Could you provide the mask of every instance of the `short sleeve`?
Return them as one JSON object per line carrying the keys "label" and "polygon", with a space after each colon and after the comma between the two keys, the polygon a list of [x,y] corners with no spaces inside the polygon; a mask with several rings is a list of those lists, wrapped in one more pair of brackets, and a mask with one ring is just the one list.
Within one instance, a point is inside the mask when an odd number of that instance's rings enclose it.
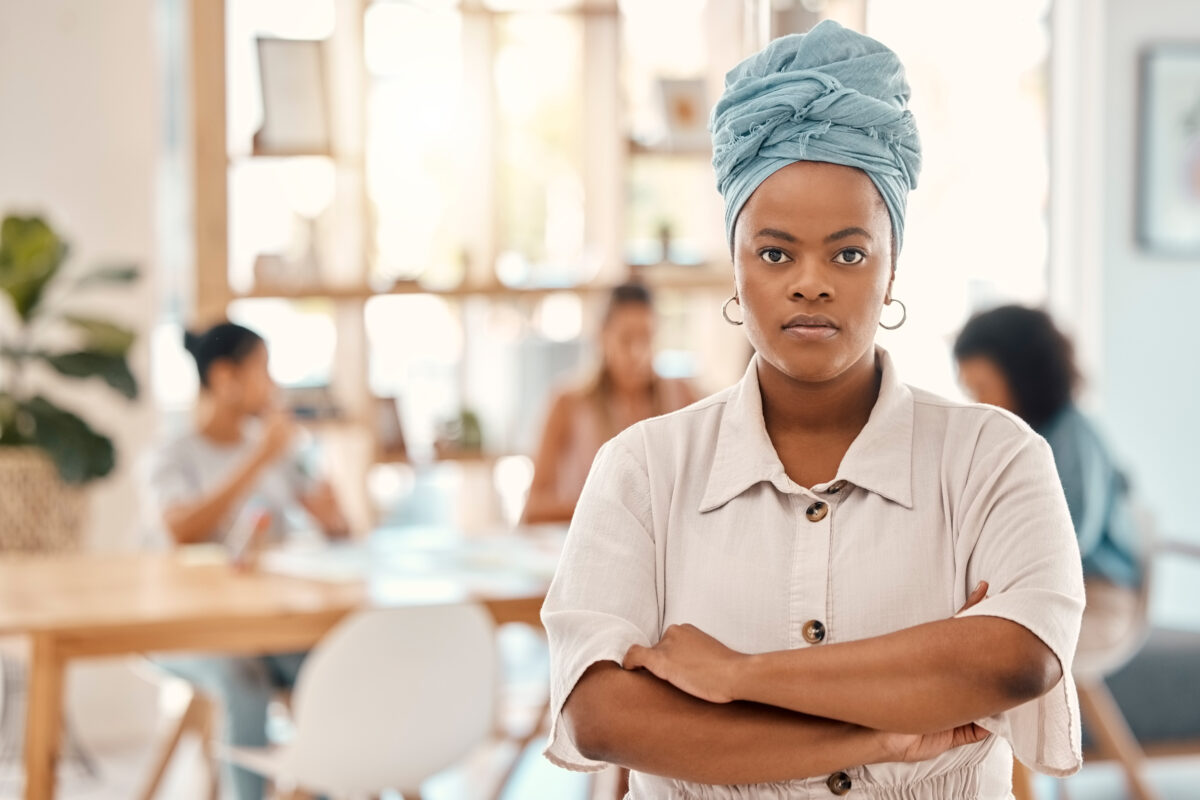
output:
{"label": "short sleeve", "polygon": [[166,510],[177,504],[195,499],[200,493],[202,489],[200,476],[194,460],[189,455],[182,439],[164,447],[152,455],[149,461],[146,473],[147,490],[152,510],[159,519],[165,514]]}
{"label": "short sleeve", "polygon": [[321,482],[309,468],[304,452],[296,448],[277,466],[286,484],[292,498],[303,498],[313,493]]}
{"label": "short sleeve", "polygon": [[635,643],[648,646],[657,641],[660,626],[656,585],[655,551],[646,471],[620,437],[602,447],[594,461],[572,519],[564,550],[541,614],[550,645],[551,677],[551,728],[545,756],[560,767],[583,771],[597,771],[606,765],[582,756],[562,722],[562,707],[582,675],[593,664],[607,660],[620,664],[628,648]]}
{"label": "short sleeve", "polygon": [[999,442],[980,444],[964,495],[965,510],[959,529],[960,564],[966,558],[968,587],[983,579],[990,583],[988,598],[958,616],[993,616],[1007,619],[1026,627],[1051,649],[1061,664],[1063,678],[1046,695],[979,722],[983,727],[1009,740],[1018,760],[1043,773],[1061,777],[1076,772],[1082,763],[1078,702],[1071,672],[1084,604],[1083,578],[1078,546],[1052,455],[1046,442],[1028,430],[1017,430]]}

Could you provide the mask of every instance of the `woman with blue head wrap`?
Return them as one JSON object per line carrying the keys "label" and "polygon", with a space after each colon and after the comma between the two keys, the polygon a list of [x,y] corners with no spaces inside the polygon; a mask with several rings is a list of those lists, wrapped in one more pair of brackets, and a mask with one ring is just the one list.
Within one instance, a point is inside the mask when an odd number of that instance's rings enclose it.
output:
{"label": "woman with blue head wrap", "polygon": [[746,332],[756,354],[740,383],[686,409],[632,426],[607,444],[594,461],[543,616],[551,645],[553,723],[547,757],[572,769],[597,769],[607,762],[630,767],[632,798],[804,798],[848,794],[873,800],[1008,800],[1014,754],[1042,771],[1065,775],[1080,766],[1078,718],[1070,672],[1084,599],[1076,538],[1045,442],[1018,420],[993,408],[956,404],[902,384],[886,352],[873,342],[892,284],[905,228],[906,199],[919,173],[920,149],[903,66],[883,44],[827,21],[805,35],[782,37],[732,70],[712,115],[713,159],[733,262],[735,291],[722,313]]}

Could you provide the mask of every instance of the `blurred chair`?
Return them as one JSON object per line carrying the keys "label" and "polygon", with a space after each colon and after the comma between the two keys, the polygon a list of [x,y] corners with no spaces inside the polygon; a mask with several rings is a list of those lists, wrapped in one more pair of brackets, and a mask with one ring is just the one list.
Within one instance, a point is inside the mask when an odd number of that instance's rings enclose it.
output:
{"label": "blurred chair", "polygon": [[493,619],[482,607],[468,605],[422,606],[359,612],[341,623],[315,647],[302,666],[293,695],[295,727],[292,739],[281,747],[268,749],[222,748],[220,756],[271,779],[278,790],[292,790],[294,798],[324,793],[333,797],[378,796],[385,790],[400,790],[406,800],[420,800],[419,787],[427,778],[448,767],[490,738],[495,708],[497,673]]}
{"label": "blurred chair", "polygon": [[[1135,800],[1158,800],[1159,796],[1150,786],[1143,773],[1147,758],[1142,746],[1134,735],[1106,680],[1127,665],[1142,649],[1151,633],[1149,613],[1157,559],[1165,555],[1182,555],[1200,561],[1200,547],[1159,539],[1152,517],[1144,507],[1136,506],[1134,510],[1144,553],[1142,582],[1139,592],[1136,619],[1126,637],[1108,651],[1077,654],[1074,673],[1079,698],[1082,721],[1094,743],[1095,757],[1117,761],[1125,777],[1130,795]],[[1014,761],[1014,794],[1017,800],[1030,800],[1034,797],[1027,769]],[[1066,797],[1066,788],[1060,788],[1060,796]],[[1188,752],[1200,752],[1199,747]]]}
{"label": "blurred chair", "polygon": [[1143,506],[1135,505],[1134,512],[1143,554],[1142,579],[1134,622],[1121,640],[1105,652],[1077,652],[1074,670],[1082,720],[1085,726],[1096,740],[1098,751],[1119,761],[1133,800],[1157,800],[1157,795],[1150,787],[1144,776],[1145,755],[1133,734],[1104,680],[1136,655],[1145,643],[1150,631],[1149,604],[1156,556],[1159,544],[1152,515]]}
{"label": "blurred chair", "polygon": [[[219,793],[219,780],[212,746],[216,709],[211,701],[205,695],[182,679],[172,677],[167,679],[181,686],[186,686],[189,696],[184,708],[170,724],[168,731],[159,742],[144,786],[137,796],[142,800],[154,800],[158,795],[169,765],[186,735],[191,734],[199,740],[203,760],[207,773],[209,800],[217,800]],[[162,679],[162,673],[156,665],[147,661],[145,665],[156,674],[150,679],[156,682]]]}

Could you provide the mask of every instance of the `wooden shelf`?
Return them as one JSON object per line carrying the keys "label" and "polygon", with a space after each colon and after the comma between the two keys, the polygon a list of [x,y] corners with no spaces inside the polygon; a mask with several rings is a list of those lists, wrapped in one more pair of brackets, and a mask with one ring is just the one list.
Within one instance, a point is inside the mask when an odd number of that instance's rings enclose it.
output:
{"label": "wooden shelf", "polygon": [[710,161],[712,157],[712,147],[679,147],[652,145],[646,145],[631,139],[627,142],[630,155],[645,156],[657,156],[673,158],[703,158]]}
{"label": "wooden shelf", "polygon": [[[464,286],[448,289],[426,288],[414,283],[378,290],[367,287],[262,287],[243,294],[236,295],[234,299],[328,299],[336,301],[364,301],[374,297],[397,295],[430,295],[451,298],[465,298],[482,297],[500,299],[523,298],[537,298],[556,293],[594,294],[611,292],[613,284],[589,284],[555,287]],[[719,271],[705,266],[688,267],[660,263],[636,268],[649,286],[654,289],[671,290],[703,290],[729,288],[732,280],[732,271],[727,267]]]}
{"label": "wooden shelf", "polygon": [[431,458],[414,461],[405,453],[390,453],[385,451],[376,454],[373,460],[375,464],[421,464],[454,463],[467,464],[490,465],[499,459],[512,455],[507,453],[495,453],[487,451],[475,452],[442,453]]}

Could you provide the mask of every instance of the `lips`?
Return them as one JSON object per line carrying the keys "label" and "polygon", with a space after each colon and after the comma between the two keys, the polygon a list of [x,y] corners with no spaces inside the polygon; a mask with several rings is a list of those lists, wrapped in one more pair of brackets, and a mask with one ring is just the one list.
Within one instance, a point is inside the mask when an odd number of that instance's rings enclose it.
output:
{"label": "lips", "polygon": [[807,341],[817,341],[831,338],[837,334],[839,329],[833,320],[822,315],[798,314],[789,319],[782,327],[785,334],[795,338]]}
{"label": "lips", "polygon": [[834,321],[826,316],[820,315],[797,314],[788,320],[783,326],[784,329],[795,328],[826,328],[837,330],[838,327]]}

